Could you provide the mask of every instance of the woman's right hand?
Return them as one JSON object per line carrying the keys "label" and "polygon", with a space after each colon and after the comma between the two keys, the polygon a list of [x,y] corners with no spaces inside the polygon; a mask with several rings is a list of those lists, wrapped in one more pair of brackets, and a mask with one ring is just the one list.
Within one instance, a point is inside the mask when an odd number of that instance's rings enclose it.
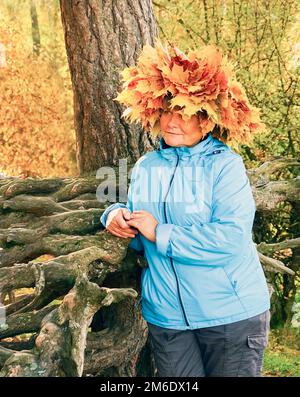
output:
{"label": "woman's right hand", "polygon": [[127,237],[133,238],[138,233],[137,229],[133,227],[128,225],[126,221],[130,219],[130,215],[131,215],[130,211],[126,208],[118,208],[109,212],[106,222],[106,229],[112,234],[116,236],[124,238],[129,238]]}

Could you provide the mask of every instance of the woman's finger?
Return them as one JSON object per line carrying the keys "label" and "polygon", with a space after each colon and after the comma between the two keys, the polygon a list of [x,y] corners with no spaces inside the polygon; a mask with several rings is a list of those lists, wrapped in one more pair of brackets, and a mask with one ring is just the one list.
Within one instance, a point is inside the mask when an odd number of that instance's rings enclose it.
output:
{"label": "woman's finger", "polygon": [[145,214],[139,213],[131,213],[131,217],[130,220],[134,218],[140,218],[145,217]]}
{"label": "woman's finger", "polygon": [[118,237],[122,238],[133,237],[131,236],[125,236],[122,234],[115,232],[117,231],[111,231],[110,229],[110,233]]}
{"label": "woman's finger", "polygon": [[112,226],[108,229],[111,231],[113,231],[121,235],[120,237],[135,237],[135,235],[139,232],[134,230],[134,231],[129,228],[125,229],[123,229],[117,226],[113,225],[110,225]]}
{"label": "woman's finger", "polygon": [[125,229],[128,227],[127,222],[123,217],[123,215],[120,211],[119,215],[118,213],[115,219],[116,223],[118,224],[120,228]]}
{"label": "woman's finger", "polygon": [[137,228],[138,229],[141,223],[140,224],[140,220],[134,219],[130,219],[132,220],[127,221],[129,225]]}
{"label": "woman's finger", "polygon": [[111,233],[119,237],[126,238],[134,238],[135,236],[134,234],[130,233],[125,233],[122,231],[121,233],[120,229],[116,230],[116,229],[112,230],[109,230]]}
{"label": "woman's finger", "polygon": [[136,232],[132,227],[127,224],[128,221],[122,220],[124,221],[124,225],[122,222],[120,225],[119,219],[115,218],[117,219],[112,220],[111,225],[113,227],[118,229],[122,229],[123,231],[132,233]]}
{"label": "woman's finger", "polygon": [[135,228],[130,225],[126,225],[128,226],[126,228],[122,228],[118,225],[120,224],[113,224],[112,227],[116,230],[124,231],[126,233],[137,234],[138,232]]}

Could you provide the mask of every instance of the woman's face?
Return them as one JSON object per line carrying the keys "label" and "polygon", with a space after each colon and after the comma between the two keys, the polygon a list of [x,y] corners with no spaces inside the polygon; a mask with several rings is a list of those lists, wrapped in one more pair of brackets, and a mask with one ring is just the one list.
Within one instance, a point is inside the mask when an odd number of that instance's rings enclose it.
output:
{"label": "woman's face", "polygon": [[199,120],[198,116],[194,115],[187,121],[183,120],[181,115],[177,112],[175,107],[173,110],[164,112],[160,118],[160,125],[161,133],[166,143],[171,146],[192,146],[199,142],[203,136],[202,132],[199,125]]}

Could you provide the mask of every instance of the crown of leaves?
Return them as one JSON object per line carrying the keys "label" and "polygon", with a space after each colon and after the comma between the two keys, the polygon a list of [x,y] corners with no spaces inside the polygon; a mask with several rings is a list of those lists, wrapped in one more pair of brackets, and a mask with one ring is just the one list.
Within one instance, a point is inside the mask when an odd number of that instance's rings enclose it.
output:
{"label": "crown of leaves", "polygon": [[189,50],[187,56],[173,44],[164,44],[156,37],[155,47],[148,45],[144,46],[138,58],[136,66],[127,67],[120,72],[123,84],[122,90],[114,99],[127,107],[122,116],[128,123],[140,122],[145,131],[149,131],[151,135],[156,136],[160,133],[160,117],[163,112],[173,110],[176,106],[176,111],[181,115],[183,120],[187,120],[194,115],[198,115],[200,128],[203,136],[212,130],[212,134],[222,140],[234,140],[243,142],[252,137],[254,133],[261,132],[265,129],[265,124],[261,122],[258,108],[251,106],[243,87],[236,79],[233,64],[222,53],[221,49],[213,45],[208,45],[196,50]]}

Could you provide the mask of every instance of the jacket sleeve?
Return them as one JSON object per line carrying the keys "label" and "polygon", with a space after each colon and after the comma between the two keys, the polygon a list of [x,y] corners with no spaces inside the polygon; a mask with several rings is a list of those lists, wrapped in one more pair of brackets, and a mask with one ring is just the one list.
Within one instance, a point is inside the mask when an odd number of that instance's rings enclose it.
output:
{"label": "jacket sleeve", "polygon": [[[127,208],[131,212],[133,211],[132,196],[133,181],[133,177],[135,169],[135,165],[132,170],[130,183],[127,198],[128,196],[127,202],[126,204],[122,203],[115,203],[107,207],[103,213],[100,218],[100,220],[103,226],[106,227],[106,222],[109,212],[117,208]],[[140,255],[144,255],[144,247],[141,240],[140,232],[138,232],[133,239],[132,237],[131,240],[128,246],[133,249],[137,251]]]}
{"label": "jacket sleeve", "polygon": [[234,259],[245,254],[245,250],[252,239],[252,230],[256,207],[251,188],[242,157],[236,153],[234,157],[230,156],[217,174],[213,187],[212,212],[210,222],[204,223],[197,223],[186,226],[181,226],[173,224],[165,224],[159,223],[156,227],[156,246],[159,253],[174,259],[185,265],[212,266],[224,266],[229,263]]}

